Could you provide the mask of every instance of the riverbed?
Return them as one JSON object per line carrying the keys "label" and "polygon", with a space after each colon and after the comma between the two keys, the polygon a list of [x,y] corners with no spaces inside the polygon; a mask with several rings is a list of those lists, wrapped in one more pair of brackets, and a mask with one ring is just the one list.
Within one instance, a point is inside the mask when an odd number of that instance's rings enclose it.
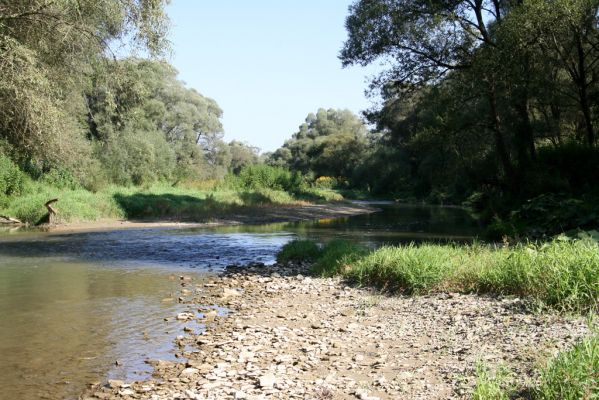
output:
{"label": "riverbed", "polygon": [[460,208],[379,204],[382,211],[378,213],[301,222],[178,229],[166,227],[146,229],[61,233],[36,232],[4,234],[0,237],[0,356],[0,384],[3,388],[0,399],[76,398],[88,383],[108,379],[139,380],[149,376],[152,368],[144,361],[148,359],[174,360],[176,356],[173,339],[182,332],[183,326],[173,318],[183,307],[178,301],[182,275],[199,282],[223,271],[227,265],[254,262],[273,263],[278,250],[291,239],[303,237],[324,241],[336,238],[352,240],[374,247],[384,244],[426,240],[443,241],[471,241],[480,231],[479,223],[466,211]]}

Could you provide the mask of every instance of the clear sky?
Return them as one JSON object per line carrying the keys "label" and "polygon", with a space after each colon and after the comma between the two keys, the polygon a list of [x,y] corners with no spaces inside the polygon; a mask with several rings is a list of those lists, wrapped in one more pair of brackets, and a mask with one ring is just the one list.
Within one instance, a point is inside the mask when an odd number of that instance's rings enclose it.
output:
{"label": "clear sky", "polygon": [[204,95],[216,100],[224,112],[225,140],[242,140],[259,147],[264,151],[273,151],[295,132],[308,114],[320,108],[347,108],[357,113],[372,106],[364,94],[368,78],[375,70],[358,67],[342,69],[338,55],[346,36],[344,23],[351,0],[173,0],[167,9],[173,24],[170,37],[174,53],[170,61],[179,70],[181,79]]}

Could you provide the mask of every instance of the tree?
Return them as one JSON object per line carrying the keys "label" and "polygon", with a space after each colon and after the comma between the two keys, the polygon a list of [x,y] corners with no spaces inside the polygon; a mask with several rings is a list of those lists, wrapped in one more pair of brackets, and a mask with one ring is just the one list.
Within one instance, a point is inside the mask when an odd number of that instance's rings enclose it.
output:
{"label": "tree", "polygon": [[354,167],[359,161],[366,147],[366,139],[367,129],[361,120],[348,110],[319,109],[316,114],[309,114],[297,132],[279,149],[272,154],[270,164],[283,165],[305,173],[310,172],[320,176],[349,177]]}
{"label": "tree", "polygon": [[[136,143],[153,151],[160,149],[162,154],[156,154],[153,159],[162,166],[161,168],[145,167],[145,171],[154,171],[151,175],[158,178],[179,180],[212,176],[214,163],[218,164],[215,152],[226,152],[218,142],[222,139],[223,129],[220,120],[223,112],[215,101],[202,95],[194,89],[190,89],[177,79],[177,71],[166,62],[131,58],[103,64],[103,69],[99,71],[95,86],[86,95],[88,109],[87,113],[88,131],[91,139],[97,142],[106,164],[110,164],[109,156],[103,152],[104,148],[111,146],[124,146],[128,143]],[[116,180],[127,182],[129,178],[126,169],[120,169],[124,176]],[[115,148],[111,154],[120,159],[121,149]],[[103,79],[107,74],[105,68],[113,72],[110,80]],[[217,167],[227,169],[229,164]],[[133,141],[132,135],[140,136]],[[166,161],[170,157],[173,161]]]}
{"label": "tree", "polygon": [[503,134],[499,112],[497,78],[494,64],[489,62],[497,45],[492,31],[502,22],[509,7],[507,3],[500,0],[466,0],[444,1],[412,0],[362,0],[350,7],[350,15],[347,19],[346,26],[349,36],[343,47],[340,57],[344,66],[355,64],[367,65],[381,58],[389,61],[393,66],[372,83],[373,88],[380,88],[384,97],[400,96],[424,86],[438,83],[453,71],[471,69],[473,73],[468,77],[479,82],[476,88],[485,96],[488,102],[489,127],[494,137],[496,150],[506,174],[512,177],[514,173],[509,153]]}
{"label": "tree", "polygon": [[259,161],[259,148],[250,145],[239,141],[234,140],[229,143],[229,149],[231,156],[230,171],[237,174],[245,167],[251,165],[257,164]]}
{"label": "tree", "polygon": [[72,163],[83,157],[81,153],[87,147],[78,120],[69,110],[81,111],[84,107],[81,94],[82,88],[87,84],[92,65],[106,58],[115,44],[126,43],[147,50],[152,54],[160,54],[166,47],[165,35],[168,28],[168,22],[164,9],[165,0],[81,0],[76,2],[65,0],[19,0],[0,2],[0,138],[4,138],[13,145],[16,152],[15,157],[21,159],[35,159],[49,164]]}

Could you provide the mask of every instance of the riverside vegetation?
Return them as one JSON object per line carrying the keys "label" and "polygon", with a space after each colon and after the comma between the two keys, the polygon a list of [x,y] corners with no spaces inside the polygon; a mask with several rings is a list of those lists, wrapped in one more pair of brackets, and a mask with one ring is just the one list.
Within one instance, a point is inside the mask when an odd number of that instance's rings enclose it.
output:
{"label": "riverside vegetation", "polygon": [[301,175],[292,173],[282,168],[263,165],[248,166],[241,169],[237,175],[232,174],[219,181],[182,184],[175,187],[166,183],[157,183],[144,187],[132,187],[111,185],[94,192],[87,190],[72,180],[51,176],[45,176],[40,180],[34,180],[20,171],[6,159],[0,156],[0,160],[9,166],[0,177],[10,189],[7,196],[0,197],[0,215],[10,215],[30,224],[35,224],[42,220],[46,212],[43,205],[49,198],[58,197],[60,201],[60,222],[71,222],[92,221],[109,218],[132,219],[169,219],[198,222],[210,220],[236,212],[252,212],[252,208],[267,205],[294,205],[312,201],[340,201],[344,198],[332,190],[310,186]]}

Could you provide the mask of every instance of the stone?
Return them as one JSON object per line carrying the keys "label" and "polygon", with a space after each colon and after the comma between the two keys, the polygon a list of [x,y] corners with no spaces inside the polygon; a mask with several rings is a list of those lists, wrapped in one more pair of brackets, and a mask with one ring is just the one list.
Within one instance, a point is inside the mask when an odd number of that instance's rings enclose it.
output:
{"label": "stone", "polygon": [[270,389],[274,388],[276,381],[275,375],[271,373],[267,373],[259,377],[259,386],[264,389]]}
{"label": "stone", "polygon": [[180,376],[189,376],[194,375],[199,373],[199,371],[197,368],[189,367],[184,369],[183,369],[180,374]]}
{"label": "stone", "polygon": [[221,296],[222,297],[224,298],[237,297],[241,296],[241,293],[238,291],[234,289],[226,288],[224,288],[222,293]]}

